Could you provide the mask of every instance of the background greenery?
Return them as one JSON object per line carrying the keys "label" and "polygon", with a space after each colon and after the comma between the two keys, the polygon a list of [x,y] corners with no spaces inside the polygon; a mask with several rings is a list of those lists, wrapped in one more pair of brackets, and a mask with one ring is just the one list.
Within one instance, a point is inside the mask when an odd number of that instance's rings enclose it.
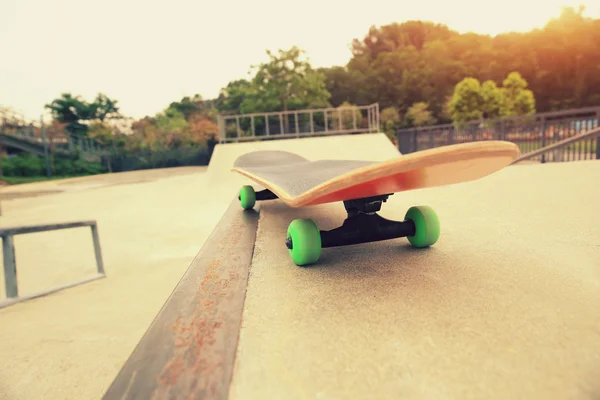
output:
{"label": "background greenery", "polygon": [[[111,155],[97,163],[74,160],[54,160],[53,175],[89,174],[110,171],[190,165],[206,165],[218,134],[217,115],[359,105],[379,103],[381,128],[391,136],[399,128],[452,122],[458,124],[469,121],[596,105],[600,102],[600,20],[582,17],[582,9],[565,8],[559,18],[551,21],[543,28],[524,33],[509,33],[493,36],[470,33],[460,34],[446,26],[425,21],[411,21],[371,28],[363,38],[352,40],[352,57],[346,65],[314,69],[302,50],[297,48],[268,52],[264,63],[251,67],[251,79],[230,81],[216,99],[203,99],[199,94],[172,102],[160,113],[134,121],[129,132],[120,129],[118,123],[122,118],[117,101],[102,93],[90,102],[67,92],[47,105],[53,116],[53,127],[72,136],[91,139],[111,150]],[[44,161],[31,156],[3,160],[4,176],[32,176],[45,174]]]}

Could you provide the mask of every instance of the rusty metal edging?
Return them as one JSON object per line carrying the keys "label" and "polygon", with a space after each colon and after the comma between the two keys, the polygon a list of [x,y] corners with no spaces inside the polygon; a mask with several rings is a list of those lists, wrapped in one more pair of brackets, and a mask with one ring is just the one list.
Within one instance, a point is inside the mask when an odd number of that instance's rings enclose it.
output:
{"label": "rusty metal edging", "polygon": [[242,211],[236,198],[231,204],[190,266],[105,394],[103,399],[157,399],[170,398],[203,399],[227,399],[235,359],[250,266],[252,259],[258,223],[258,212],[253,210]]}

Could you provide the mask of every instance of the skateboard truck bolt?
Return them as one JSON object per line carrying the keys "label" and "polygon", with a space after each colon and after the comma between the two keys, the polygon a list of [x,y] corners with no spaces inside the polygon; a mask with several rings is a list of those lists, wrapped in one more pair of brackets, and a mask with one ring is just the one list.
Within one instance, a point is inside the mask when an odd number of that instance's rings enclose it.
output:
{"label": "skateboard truck bolt", "polygon": [[287,249],[292,250],[293,248],[293,244],[292,239],[291,237],[287,237],[286,240],[285,244],[286,244]]}

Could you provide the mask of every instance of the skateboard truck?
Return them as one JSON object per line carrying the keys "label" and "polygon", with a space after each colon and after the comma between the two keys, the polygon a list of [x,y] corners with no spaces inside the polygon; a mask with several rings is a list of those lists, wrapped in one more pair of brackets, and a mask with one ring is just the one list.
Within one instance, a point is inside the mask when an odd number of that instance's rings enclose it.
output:
{"label": "skateboard truck", "polygon": [[[293,261],[299,266],[303,266],[316,263],[320,256],[322,248],[326,248],[359,244],[405,237],[414,247],[421,248],[432,246],[438,240],[440,233],[440,224],[436,213],[430,206],[412,206],[406,213],[403,221],[395,221],[387,219],[377,214],[390,194],[343,201],[347,216],[340,227],[328,231],[320,230],[312,219],[297,219],[292,221],[288,227],[285,244]],[[268,190],[257,192],[250,186],[245,186],[241,190],[238,198],[245,209],[252,208],[257,200],[269,200],[278,198],[275,194]]]}
{"label": "skateboard truck", "polygon": [[242,208],[247,209],[253,208],[257,200],[261,201],[264,200],[269,200],[278,199],[277,195],[270,190],[266,189],[256,192],[252,186],[247,185],[242,187],[239,193],[238,198],[241,204]]}
{"label": "skateboard truck", "polygon": [[[278,197],[274,193],[267,189],[256,192],[254,193],[255,200],[260,200],[258,201],[277,199]],[[241,192],[238,196],[238,200],[242,201],[242,197],[243,195]]]}
{"label": "skateboard truck", "polygon": [[[321,248],[325,248],[358,244],[393,239],[403,237],[414,236],[415,232],[415,224],[412,220],[398,221],[389,220],[377,214],[380,211],[382,203],[386,201],[389,195],[380,196],[344,201],[344,205],[347,212],[348,216],[340,227],[328,231],[320,230]],[[293,250],[293,240],[290,235],[286,240],[286,246],[289,250]]]}
{"label": "skateboard truck", "polygon": [[347,201],[343,201],[348,215],[340,227],[327,231],[320,230],[321,243],[321,247],[325,248],[350,245],[380,241],[415,235],[415,225],[412,220],[400,221],[395,221],[389,220],[377,214],[380,211],[382,203],[386,201],[389,195]]}

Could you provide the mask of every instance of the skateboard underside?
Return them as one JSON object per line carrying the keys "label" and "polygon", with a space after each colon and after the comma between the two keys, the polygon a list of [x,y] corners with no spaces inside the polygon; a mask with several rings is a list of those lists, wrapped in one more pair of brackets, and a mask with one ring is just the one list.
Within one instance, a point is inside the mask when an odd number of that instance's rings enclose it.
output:
{"label": "skateboard underside", "polygon": [[232,170],[245,176],[274,193],[277,197],[290,206],[297,207],[376,196],[423,188],[466,182],[481,178],[493,173],[507,166],[519,156],[519,148],[513,143],[497,141],[486,141],[441,147],[400,156],[386,161],[326,160],[311,161],[296,154],[282,151],[257,151],[238,157]]}
{"label": "skateboard underside", "polygon": [[401,156],[382,162],[343,160],[328,160],[310,161],[296,154],[280,151],[260,151],[246,154],[235,161],[233,171],[246,176],[267,189],[257,192],[249,184],[241,188],[239,198],[242,208],[247,210],[254,207],[256,201],[280,199],[292,207],[298,207],[338,201],[343,201],[348,216],[340,227],[327,231],[320,230],[315,222],[310,219],[297,219],[292,221],[288,227],[285,244],[294,263],[301,266],[317,263],[323,248],[342,246],[406,237],[413,247],[426,248],[436,243],[440,235],[440,222],[434,210],[428,206],[413,206],[408,209],[402,222],[385,219],[377,213],[390,194],[402,191],[464,182],[480,178],[499,170],[508,165],[519,155],[518,146],[507,142],[478,142],[444,147]]}

